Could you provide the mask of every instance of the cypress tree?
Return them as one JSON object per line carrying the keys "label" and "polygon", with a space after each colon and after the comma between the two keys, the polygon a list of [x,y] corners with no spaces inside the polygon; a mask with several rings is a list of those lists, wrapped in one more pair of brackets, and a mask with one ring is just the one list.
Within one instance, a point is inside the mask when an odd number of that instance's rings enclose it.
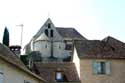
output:
{"label": "cypress tree", "polygon": [[3,40],[3,44],[7,46],[9,46],[9,32],[6,26],[4,30]]}

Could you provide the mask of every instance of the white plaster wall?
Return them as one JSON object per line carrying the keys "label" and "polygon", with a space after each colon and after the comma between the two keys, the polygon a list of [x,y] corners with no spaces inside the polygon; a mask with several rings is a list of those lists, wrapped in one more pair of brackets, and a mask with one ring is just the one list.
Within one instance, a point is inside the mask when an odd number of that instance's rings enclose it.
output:
{"label": "white plaster wall", "polygon": [[76,48],[74,48],[73,61],[75,64],[79,77],[80,77],[80,60],[78,56],[78,54],[76,50]]}
{"label": "white plaster wall", "polygon": [[[7,62],[4,61],[0,59],[0,69],[2,69],[4,74],[4,78],[3,83],[24,83],[24,80],[26,80],[30,82],[31,83],[40,83],[40,81],[39,80],[24,72],[12,65],[7,63]],[[41,83],[42,83],[42,82],[41,81]]]}
{"label": "white plaster wall", "polygon": [[43,58],[44,57],[50,57],[51,56],[50,52],[51,54],[51,43],[48,41],[38,41],[34,43],[34,51],[40,51],[40,52]]}

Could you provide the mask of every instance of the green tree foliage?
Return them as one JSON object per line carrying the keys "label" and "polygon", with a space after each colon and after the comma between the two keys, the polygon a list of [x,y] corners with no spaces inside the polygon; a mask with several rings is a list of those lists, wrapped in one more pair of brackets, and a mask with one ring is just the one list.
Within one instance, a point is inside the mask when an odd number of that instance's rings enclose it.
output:
{"label": "green tree foliage", "polygon": [[30,59],[34,62],[38,62],[42,61],[41,53],[38,51],[33,51],[29,54],[28,59]]}
{"label": "green tree foliage", "polygon": [[3,44],[7,46],[9,46],[9,32],[6,26],[4,30],[3,40]]}
{"label": "green tree foliage", "polygon": [[20,58],[23,63],[27,66],[29,61],[28,60],[28,55],[21,55]]}

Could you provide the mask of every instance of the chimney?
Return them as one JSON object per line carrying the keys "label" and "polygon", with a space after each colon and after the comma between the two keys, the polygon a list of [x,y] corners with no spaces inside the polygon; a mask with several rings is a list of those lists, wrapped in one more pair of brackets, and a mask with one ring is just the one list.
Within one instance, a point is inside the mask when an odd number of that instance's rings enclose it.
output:
{"label": "chimney", "polygon": [[9,47],[12,52],[14,52],[20,59],[21,51],[21,46],[15,45]]}

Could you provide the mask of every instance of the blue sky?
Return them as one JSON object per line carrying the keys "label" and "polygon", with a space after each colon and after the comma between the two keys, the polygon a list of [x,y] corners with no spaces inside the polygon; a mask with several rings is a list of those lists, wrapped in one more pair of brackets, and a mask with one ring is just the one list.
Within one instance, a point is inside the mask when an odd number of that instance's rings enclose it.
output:
{"label": "blue sky", "polygon": [[[13,45],[19,45],[20,43],[20,35],[21,27],[15,25],[24,24],[23,39],[23,46],[27,43],[29,42],[32,37],[40,28],[47,19],[49,17],[50,17],[53,22],[55,26],[62,27],[73,27],[77,30],[84,36],[89,39],[100,39],[100,40],[109,35],[114,37],[120,40],[125,42],[125,32],[124,34],[125,28],[125,0],[0,0],[0,42],[2,42],[3,31],[5,26],[7,26],[10,32],[10,44]],[[49,16],[48,15],[49,12]]]}

